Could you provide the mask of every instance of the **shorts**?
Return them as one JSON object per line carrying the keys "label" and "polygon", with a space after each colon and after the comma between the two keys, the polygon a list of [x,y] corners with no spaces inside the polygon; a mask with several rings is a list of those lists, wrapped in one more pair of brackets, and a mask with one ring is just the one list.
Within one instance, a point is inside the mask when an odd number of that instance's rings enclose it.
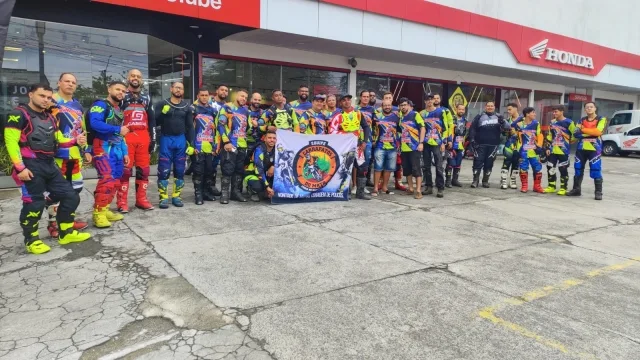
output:
{"label": "shorts", "polygon": [[378,149],[378,148],[373,151],[374,157],[374,171],[378,172],[383,171],[388,171],[392,172],[396,170],[397,154],[397,150],[393,149]]}
{"label": "shorts", "polygon": [[403,152],[401,153],[403,172],[403,176],[407,176],[420,177],[422,176],[421,155],[420,151],[415,150],[410,152]]}

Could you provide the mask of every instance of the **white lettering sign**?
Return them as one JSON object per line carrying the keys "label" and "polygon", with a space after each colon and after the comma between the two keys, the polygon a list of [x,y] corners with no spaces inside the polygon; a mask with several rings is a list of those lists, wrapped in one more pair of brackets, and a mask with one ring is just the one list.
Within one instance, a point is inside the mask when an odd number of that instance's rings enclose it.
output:
{"label": "white lettering sign", "polygon": [[178,3],[183,4],[200,6],[201,7],[206,8],[210,7],[216,10],[220,9],[222,5],[222,0],[168,0],[168,2],[173,3]]}
{"label": "white lettering sign", "polygon": [[547,38],[539,43],[534,45],[529,50],[531,58],[541,59],[546,50],[546,55],[545,60],[565,64],[592,69],[594,69],[593,59],[590,57],[548,47],[547,48],[548,40]]}

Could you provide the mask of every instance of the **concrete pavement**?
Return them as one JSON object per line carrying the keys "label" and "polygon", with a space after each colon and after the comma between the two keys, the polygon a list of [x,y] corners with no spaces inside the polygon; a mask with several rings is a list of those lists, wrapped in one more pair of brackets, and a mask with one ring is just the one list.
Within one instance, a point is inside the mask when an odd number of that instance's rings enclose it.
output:
{"label": "concrete pavement", "polygon": [[[0,195],[0,359],[494,359],[640,359],[640,185],[640,158],[605,158],[604,201],[593,201],[593,182],[585,178],[582,198],[570,198],[497,189],[499,171],[494,172],[491,189],[470,189],[470,161],[463,162],[463,189],[446,190],[443,200],[428,195],[420,201],[404,195],[383,195],[371,201],[285,205],[209,203],[199,208],[193,204],[190,183],[185,188],[185,208],[142,212],[135,209],[111,230],[91,230],[95,239],[63,248],[55,243],[49,255],[25,255],[17,219],[20,202],[12,193]],[[89,216],[90,190],[84,191],[79,215]]]}

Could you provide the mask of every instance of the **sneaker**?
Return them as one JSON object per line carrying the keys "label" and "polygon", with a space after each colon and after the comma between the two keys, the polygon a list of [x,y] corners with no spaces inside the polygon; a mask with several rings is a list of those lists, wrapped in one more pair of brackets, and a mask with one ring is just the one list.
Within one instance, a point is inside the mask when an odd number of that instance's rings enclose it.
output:
{"label": "sneaker", "polygon": [[25,246],[28,253],[37,254],[35,255],[42,254],[49,252],[51,248],[40,240],[36,240]]}
{"label": "sneaker", "polygon": [[357,191],[355,187],[352,187],[351,190],[351,195],[356,195],[356,191]]}
{"label": "sneaker", "polygon": [[370,194],[370,192],[366,187],[364,190],[365,194]]}
{"label": "sneaker", "polygon": [[92,236],[88,233],[81,233],[75,230],[72,231],[72,232],[65,235],[64,237],[60,237],[58,241],[60,245],[64,245],[72,243],[82,242],[87,240]]}

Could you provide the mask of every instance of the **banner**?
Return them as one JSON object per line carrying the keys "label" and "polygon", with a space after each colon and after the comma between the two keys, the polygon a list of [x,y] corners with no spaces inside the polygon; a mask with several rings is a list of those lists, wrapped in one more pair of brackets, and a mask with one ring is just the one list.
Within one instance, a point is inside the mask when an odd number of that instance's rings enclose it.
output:
{"label": "banner", "polygon": [[299,202],[348,200],[353,167],[356,160],[357,137],[349,134],[343,135],[309,135],[299,134],[288,131],[278,130],[276,148],[274,182],[272,203],[290,203]]}

